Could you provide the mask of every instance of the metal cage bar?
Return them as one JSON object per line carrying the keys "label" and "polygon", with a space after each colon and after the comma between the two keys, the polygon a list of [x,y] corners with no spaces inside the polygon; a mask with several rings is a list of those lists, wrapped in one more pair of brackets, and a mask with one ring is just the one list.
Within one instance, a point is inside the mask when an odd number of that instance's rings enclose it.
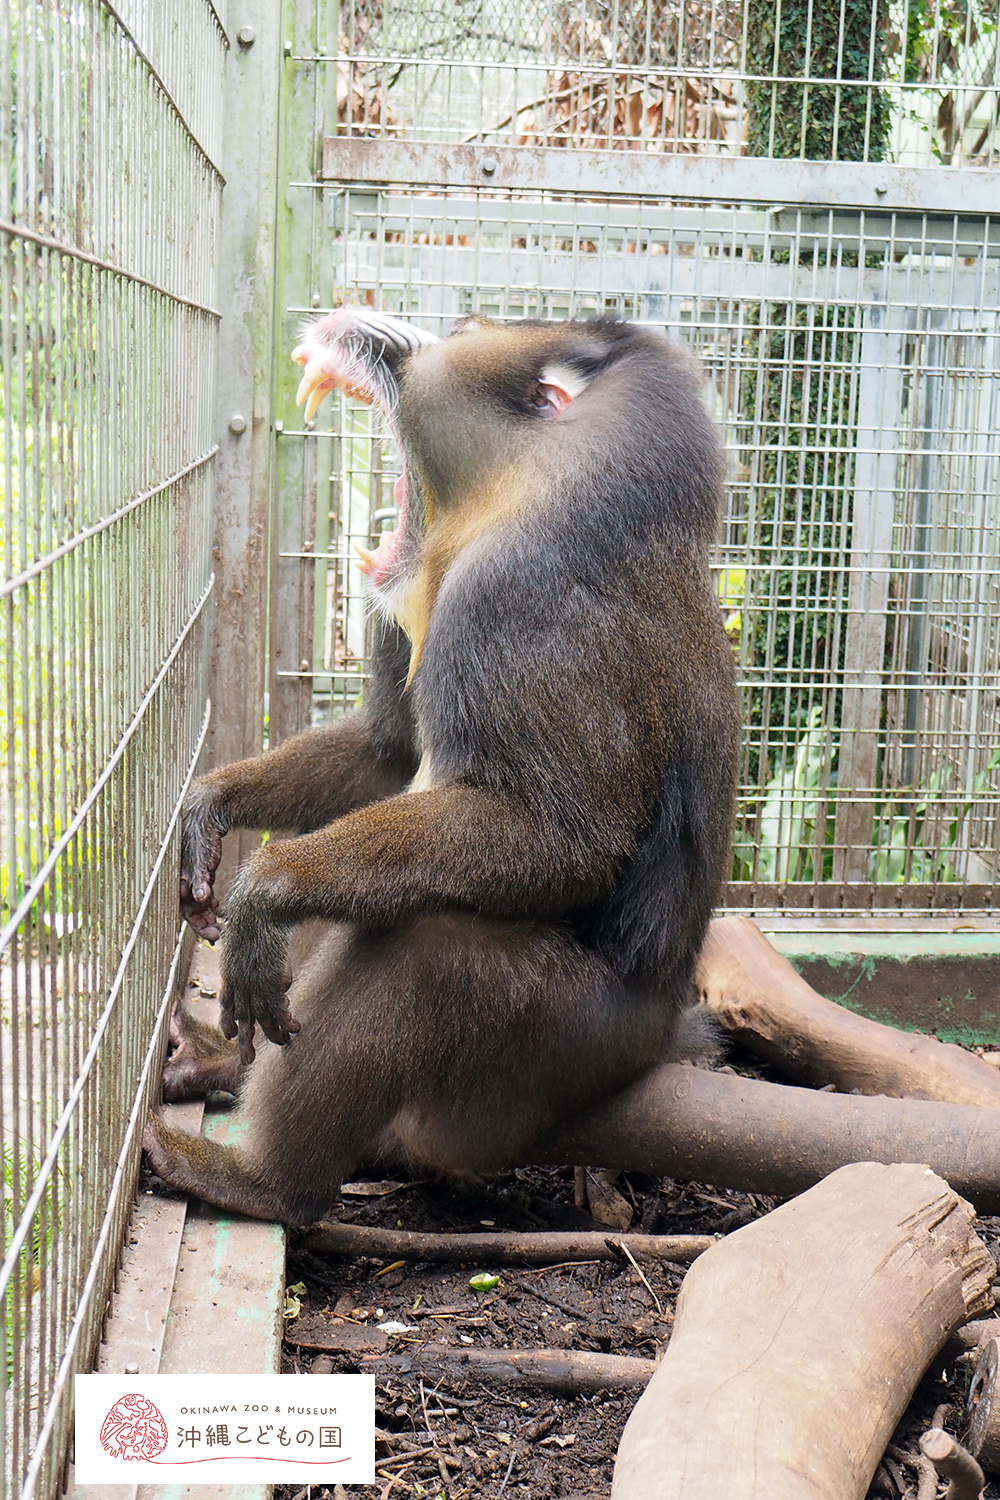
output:
{"label": "metal cage bar", "polygon": [[[774,55],[765,68],[753,46],[754,0],[733,7],[659,4],[527,6],[503,0],[459,12],[428,0],[342,7],[339,29],[319,0],[289,6],[285,127],[302,144],[287,158],[276,378],[280,504],[272,563],[272,727],[280,736],[349,707],[365,681],[367,608],[352,548],[392,522],[393,453],[367,410],[340,397],[303,427],[286,352],[304,315],[354,301],[415,318],[439,333],[468,313],[555,318],[611,312],[656,324],[698,352],[730,454],[729,506],[716,558],[721,611],[739,661],[747,725],[731,905],[759,912],[932,923],[942,915],[980,921],[996,899],[1000,782],[997,498],[1000,462],[996,409],[1000,230],[990,213],[998,175],[969,168],[995,159],[996,37],[970,10],[960,37],[939,10],[856,8],[831,72],[816,4],[811,33],[793,59],[769,6]],[[690,115],[680,107],[679,80],[693,83]],[[718,127],[702,106],[728,100]]]}
{"label": "metal cage bar", "polygon": [[174,861],[179,805],[205,738],[208,715],[204,670],[213,487],[222,67],[228,44],[215,8],[204,0],[176,0],[164,6],[23,0],[0,10],[0,119],[5,121],[0,196],[0,473],[2,484],[0,822],[0,1090],[4,1181],[2,1494],[52,1496],[58,1489],[69,1436],[73,1373],[90,1368],[134,1191],[142,1120],[157,1081],[163,1002],[173,983],[178,957]]}

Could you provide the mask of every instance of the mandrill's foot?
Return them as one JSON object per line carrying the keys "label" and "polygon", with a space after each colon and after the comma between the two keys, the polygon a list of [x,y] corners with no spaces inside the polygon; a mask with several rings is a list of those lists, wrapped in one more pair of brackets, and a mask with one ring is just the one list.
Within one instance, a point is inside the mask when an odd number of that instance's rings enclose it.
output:
{"label": "mandrill's foot", "polygon": [[178,1002],[171,1016],[169,1035],[170,1049],[163,1073],[163,1097],[168,1103],[204,1097],[215,1092],[237,1093],[242,1073],[242,1067],[237,1047],[226,1039],[217,1028],[196,1019]]}
{"label": "mandrill's foot", "polygon": [[143,1136],[143,1146],[152,1170],[169,1185],[228,1211],[260,1219],[301,1226],[315,1222],[330,1205],[334,1195],[325,1196],[323,1201],[304,1197],[292,1198],[268,1187],[255,1177],[238,1147],[226,1146],[202,1136],[174,1131],[158,1114],[150,1115]]}

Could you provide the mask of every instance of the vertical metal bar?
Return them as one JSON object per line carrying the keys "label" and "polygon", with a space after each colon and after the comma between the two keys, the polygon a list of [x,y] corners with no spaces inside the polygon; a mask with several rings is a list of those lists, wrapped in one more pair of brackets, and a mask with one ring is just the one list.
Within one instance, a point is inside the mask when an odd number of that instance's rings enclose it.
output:
{"label": "vertical metal bar", "polygon": [[[292,401],[297,382],[290,358],[291,339],[311,299],[309,282],[313,192],[300,188],[287,188],[282,196],[278,222],[277,298],[281,311],[275,326],[275,408],[282,426],[277,439],[271,550],[270,599],[269,722],[270,744],[275,744],[309,726],[312,720],[313,612],[315,565],[304,561],[300,554],[313,551],[315,536],[315,455],[313,438],[294,435],[302,432],[301,414]],[[312,20],[309,0],[286,0],[282,22],[285,36],[293,41],[293,56],[285,60],[282,74],[278,158],[282,183],[307,182],[315,176],[318,142],[315,113],[317,74],[324,66],[311,60]],[[328,419],[321,412],[311,430]]]}
{"label": "vertical metal bar", "polygon": [[[264,740],[268,541],[273,454],[272,355],[274,337],[278,98],[283,38],[280,6],[254,0],[240,9],[240,28],[249,27],[252,39],[234,44],[227,57],[224,96],[226,130],[223,148],[227,187],[223,202],[219,252],[230,310],[220,327],[217,403],[214,422],[220,448],[216,465],[213,552],[217,577],[208,671],[213,710],[207,745],[208,766],[218,766],[259,753]],[[241,834],[227,841],[219,889],[252,845],[253,835]]]}
{"label": "vertical metal bar", "polygon": [[877,779],[896,486],[897,445],[902,399],[904,336],[899,309],[873,302],[864,308],[861,321],[857,406],[858,420],[851,520],[851,547],[838,764],[838,789],[833,875],[836,882],[866,882],[870,877],[872,835]]}
{"label": "vertical metal bar", "polygon": [[936,498],[941,430],[942,372],[943,342],[939,335],[929,334],[925,338],[922,377],[920,435],[920,452],[914,498],[914,514],[911,546],[909,550],[907,612],[909,628],[906,652],[904,706],[903,780],[907,785],[915,786],[922,770],[920,762],[922,715],[928,659],[928,616],[933,527],[932,516],[932,496]]}

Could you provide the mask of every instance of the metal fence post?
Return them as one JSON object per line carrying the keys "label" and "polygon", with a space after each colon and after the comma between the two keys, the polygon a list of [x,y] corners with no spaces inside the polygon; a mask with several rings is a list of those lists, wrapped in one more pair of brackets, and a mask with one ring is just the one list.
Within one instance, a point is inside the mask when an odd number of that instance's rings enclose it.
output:
{"label": "metal fence post", "polygon": [[838,882],[868,882],[877,776],[895,500],[898,437],[901,418],[904,342],[900,311],[875,303],[864,308],[860,346],[857,442],[854,475],[847,628],[846,632],[838,784],[849,792],[837,801],[833,877]]}
{"label": "metal fence post", "polygon": [[[282,48],[280,7],[258,0],[247,0],[234,16],[225,82],[224,191],[221,230],[221,310],[217,420],[219,445],[213,543],[217,584],[210,650],[209,689],[214,708],[206,755],[210,767],[260,753],[264,739],[268,540],[273,441],[272,432],[273,343],[278,92]],[[225,874],[257,839],[244,833],[227,840]]]}

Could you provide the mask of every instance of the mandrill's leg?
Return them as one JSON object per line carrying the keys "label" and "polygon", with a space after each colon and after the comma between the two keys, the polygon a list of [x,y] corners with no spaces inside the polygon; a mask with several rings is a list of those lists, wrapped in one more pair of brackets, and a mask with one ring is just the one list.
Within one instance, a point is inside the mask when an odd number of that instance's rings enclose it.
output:
{"label": "mandrill's leg", "polygon": [[169,1032],[170,1050],[163,1072],[163,1097],[168,1103],[205,1097],[214,1092],[237,1093],[243,1072],[237,1045],[224,1037],[218,1028],[194,1017],[179,1001],[172,1012]]}
{"label": "mandrill's leg", "polygon": [[226,1209],[295,1224],[313,1222],[332,1205],[345,1174],[390,1142],[420,1165],[469,1175],[507,1167],[556,1121],[605,1096],[669,1053],[676,1004],[663,995],[625,994],[604,961],[555,928],[454,916],[429,918],[378,935],[337,928],[297,974],[291,998],[302,1020],[302,1033],[283,1048],[266,1048],[248,1071],[240,1102],[244,1127],[238,1147],[176,1133],[158,1120],[151,1121],[146,1141],[152,1165],[165,1180]]}
{"label": "mandrill's leg", "polygon": [[[268,1048],[242,1076],[239,1145],[231,1146],[175,1130],[154,1115],[147,1126],[143,1142],[153,1169],[173,1186],[233,1212],[293,1224],[313,1223],[335,1201],[344,1173],[362,1156],[398,1107],[365,1055],[370,1051],[365,1015],[359,1013],[347,930],[324,924],[307,924],[314,943],[311,957],[297,964],[294,991],[309,1018],[310,1043],[280,1051]],[[347,1075],[343,1089],[337,1086],[342,1073]]]}

